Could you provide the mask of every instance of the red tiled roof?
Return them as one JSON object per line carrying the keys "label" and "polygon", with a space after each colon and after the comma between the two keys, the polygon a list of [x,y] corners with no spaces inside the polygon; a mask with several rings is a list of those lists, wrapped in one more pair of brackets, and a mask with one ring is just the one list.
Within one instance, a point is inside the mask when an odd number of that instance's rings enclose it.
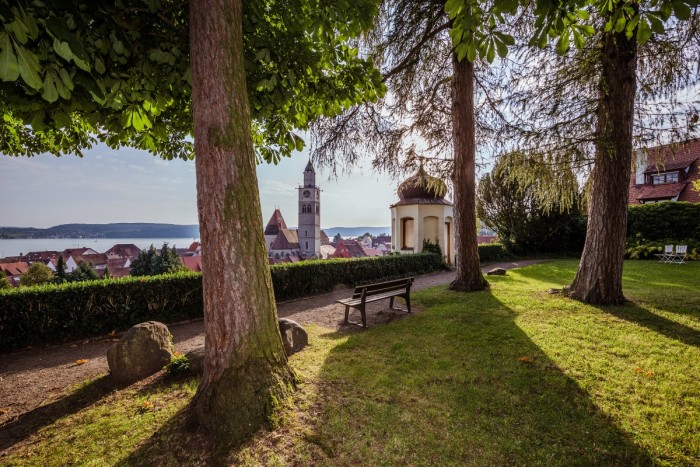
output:
{"label": "red tiled roof", "polygon": [[477,243],[480,244],[486,244],[493,243],[497,241],[498,237],[494,236],[477,236]]}
{"label": "red tiled roof", "polygon": [[141,249],[133,244],[116,244],[104,253],[108,255],[113,255],[121,257],[135,258],[139,256]]}
{"label": "red tiled roof", "polygon": [[189,246],[188,251],[192,252],[196,252],[198,248],[202,247],[201,246],[200,242],[196,242],[196,241]]}
{"label": "red tiled roof", "polygon": [[23,256],[23,261],[34,262],[40,261],[45,263],[56,257],[61,254],[57,251],[38,251],[36,252],[30,252]]}
{"label": "red tiled roof", "polygon": [[636,184],[635,176],[633,171],[630,181],[629,198],[629,204],[636,204],[648,200],[674,199],[677,195],[677,200],[696,203],[700,203],[700,194],[694,188],[691,182],[700,180],[700,138],[680,144],[666,145],[648,149],[647,153],[648,157],[644,175],[667,172],[680,172],[679,183],[651,185],[647,184]]}
{"label": "red tiled roof", "polygon": [[287,230],[287,226],[285,222],[279,209],[275,209],[275,210],[268,223],[263,234],[268,235],[277,235],[280,230]]}
{"label": "red tiled roof", "polygon": [[186,256],[180,258],[184,266],[193,271],[200,272],[202,271],[202,256]]}
{"label": "red tiled roof", "polygon": [[66,258],[70,256],[76,257],[77,256],[94,254],[98,253],[91,248],[85,247],[78,248],[66,249],[61,254]]}
{"label": "red tiled roof", "polygon": [[73,258],[76,262],[76,264],[85,263],[91,263],[95,267],[101,266],[107,264],[108,260],[107,254],[103,253],[98,253],[96,254],[72,255]]}
{"label": "red tiled roof", "polygon": [[0,269],[5,275],[10,276],[23,275],[29,268],[29,263],[25,262],[15,262],[13,263],[0,263]]}
{"label": "red tiled roof", "polygon": [[335,252],[331,257],[338,258],[350,258],[363,257],[367,256],[364,249],[362,247],[356,240],[344,240],[338,244]]}

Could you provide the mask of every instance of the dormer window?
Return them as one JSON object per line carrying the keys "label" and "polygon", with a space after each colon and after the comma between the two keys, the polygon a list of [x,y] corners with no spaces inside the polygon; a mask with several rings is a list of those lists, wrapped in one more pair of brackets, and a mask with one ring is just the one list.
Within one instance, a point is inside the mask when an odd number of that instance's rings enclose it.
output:
{"label": "dormer window", "polygon": [[678,172],[667,172],[669,173],[653,174],[652,177],[652,184],[655,185],[675,183],[678,183],[679,176]]}

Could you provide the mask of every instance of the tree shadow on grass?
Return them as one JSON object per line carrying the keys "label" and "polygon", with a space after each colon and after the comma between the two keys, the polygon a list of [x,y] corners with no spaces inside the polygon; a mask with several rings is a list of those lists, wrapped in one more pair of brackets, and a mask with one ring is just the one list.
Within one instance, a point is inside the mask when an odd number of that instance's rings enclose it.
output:
{"label": "tree shadow on grass", "polygon": [[348,335],[346,342],[334,348],[324,362],[318,381],[317,414],[308,417],[311,433],[306,437],[316,461],[344,464],[449,464],[504,465],[518,464],[605,465],[653,464],[652,458],[596,406],[574,380],[568,377],[515,323],[515,313],[488,292],[460,296],[445,289],[427,298],[430,308],[410,319]]}
{"label": "tree shadow on grass", "polygon": [[700,347],[700,332],[690,327],[654,313],[633,302],[626,302],[623,306],[597,307],[602,311],[629,322],[645,327],[670,339],[676,340],[690,346]]}
{"label": "tree shadow on grass", "polygon": [[104,375],[82,386],[73,392],[51,403],[40,406],[28,412],[24,413],[0,426],[0,452],[5,450],[15,445],[40,429],[51,424],[62,417],[75,413],[93,404],[107,395],[118,387],[109,375]]}

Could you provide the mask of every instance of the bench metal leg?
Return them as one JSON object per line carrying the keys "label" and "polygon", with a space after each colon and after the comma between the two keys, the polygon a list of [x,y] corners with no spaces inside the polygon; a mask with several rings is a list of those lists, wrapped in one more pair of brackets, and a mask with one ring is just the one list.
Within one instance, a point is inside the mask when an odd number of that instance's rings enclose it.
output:
{"label": "bench metal leg", "polygon": [[394,298],[396,298],[392,296],[391,298],[390,296],[390,309],[394,309]]}
{"label": "bench metal leg", "polygon": [[367,328],[366,317],[365,307],[363,305],[360,309],[362,319],[363,327],[366,328]]}
{"label": "bench metal leg", "polygon": [[347,305],[346,304],[345,311],[345,315],[344,324],[349,324],[349,311],[350,307]]}
{"label": "bench metal leg", "polygon": [[408,313],[411,313],[410,294],[409,296],[408,294],[404,296],[407,307]]}

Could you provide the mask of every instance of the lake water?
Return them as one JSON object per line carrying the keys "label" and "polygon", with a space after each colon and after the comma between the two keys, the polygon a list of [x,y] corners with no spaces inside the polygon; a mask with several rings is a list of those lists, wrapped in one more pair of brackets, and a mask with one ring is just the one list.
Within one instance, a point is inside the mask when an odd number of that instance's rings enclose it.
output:
{"label": "lake water", "polygon": [[0,239],[0,258],[10,256],[16,256],[34,251],[62,251],[68,248],[76,248],[85,247],[93,249],[99,253],[103,253],[116,244],[133,244],[142,249],[146,249],[152,244],[159,249],[166,241],[170,247],[175,246],[178,248],[187,248],[194,241],[199,239],[187,238],[166,238],[162,239],[154,238],[79,238],[75,239],[65,238],[59,238],[57,239]]}

